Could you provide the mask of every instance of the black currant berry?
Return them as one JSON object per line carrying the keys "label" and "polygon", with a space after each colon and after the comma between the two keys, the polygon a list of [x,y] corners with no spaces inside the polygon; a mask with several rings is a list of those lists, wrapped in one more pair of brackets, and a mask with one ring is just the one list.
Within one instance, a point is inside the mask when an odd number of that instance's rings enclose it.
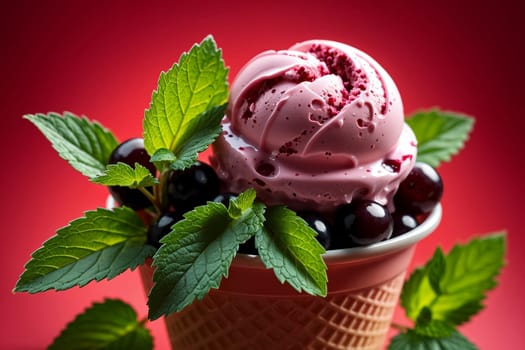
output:
{"label": "black currant berry", "polygon": [[336,234],[344,236],[339,239],[339,241],[349,240],[359,246],[367,245],[387,239],[391,236],[393,229],[393,219],[386,207],[376,202],[368,200],[355,200],[349,204],[339,206],[336,210],[335,217]]}
{"label": "black currant berry", "polygon": [[405,233],[417,227],[418,223],[415,217],[409,214],[404,213],[399,211],[392,214],[394,225],[392,237],[396,237]]}
{"label": "black currant berry", "polygon": [[[144,147],[144,143],[142,138],[132,138],[122,143],[114,150],[110,156],[108,163],[113,164],[120,162],[125,163],[133,167],[137,162],[149,169],[152,174],[156,174],[156,169],[154,165],[148,161],[150,158]],[[110,186],[109,191],[114,198],[119,204],[127,206],[135,210],[143,209],[151,205],[150,201],[138,190],[119,186]]]}
{"label": "black currant berry", "polygon": [[239,245],[239,249],[238,252],[244,254],[258,255],[258,252],[255,245],[255,238],[252,236],[249,240]]}
{"label": "black currant berry", "polygon": [[418,162],[411,171],[407,177],[400,185],[394,197],[394,202],[396,209],[414,215],[430,213],[440,201],[443,193],[443,183],[441,177],[434,168],[427,164]]}
{"label": "black currant berry", "polygon": [[194,165],[188,169],[177,171],[172,171],[169,176],[168,180],[167,191],[168,199],[172,205],[180,211],[188,211],[199,205],[205,204],[209,200],[211,200],[219,194],[219,189],[220,185],[218,177],[212,167],[199,161]]}
{"label": "black currant berry", "polygon": [[327,221],[319,214],[314,212],[306,211],[301,211],[296,214],[304,219],[309,226],[317,233],[316,238],[321,245],[327,250],[331,244],[331,239],[332,231]]}
{"label": "black currant berry", "polygon": [[171,227],[178,221],[182,219],[182,217],[179,213],[175,212],[171,212],[163,215],[159,217],[157,221],[150,225],[147,233],[148,243],[153,246],[157,248],[161,246],[160,240],[165,236],[171,231]]}

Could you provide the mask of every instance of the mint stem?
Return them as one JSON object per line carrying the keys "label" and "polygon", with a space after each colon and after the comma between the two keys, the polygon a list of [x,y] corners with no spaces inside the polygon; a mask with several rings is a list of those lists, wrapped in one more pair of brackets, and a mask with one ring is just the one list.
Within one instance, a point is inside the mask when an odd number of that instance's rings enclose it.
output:
{"label": "mint stem", "polygon": [[140,326],[145,326],[146,322],[147,324],[148,322],[149,321],[147,317],[145,317],[141,319],[138,324]]}
{"label": "mint stem", "polygon": [[391,326],[390,324],[391,328],[395,329],[400,332],[403,333],[405,333],[409,328],[409,327],[393,322],[392,321]]}
{"label": "mint stem", "polygon": [[155,194],[156,200],[159,205],[160,210],[165,212],[168,208],[169,204],[167,198],[167,191],[166,187],[168,178],[170,171],[168,168],[167,170],[163,170],[160,175],[159,183],[155,188],[156,192]]}
{"label": "mint stem", "polygon": [[156,213],[160,215],[161,211],[160,208],[159,203],[156,198],[153,194],[143,187],[137,187],[138,190],[147,197],[150,202],[154,205]]}

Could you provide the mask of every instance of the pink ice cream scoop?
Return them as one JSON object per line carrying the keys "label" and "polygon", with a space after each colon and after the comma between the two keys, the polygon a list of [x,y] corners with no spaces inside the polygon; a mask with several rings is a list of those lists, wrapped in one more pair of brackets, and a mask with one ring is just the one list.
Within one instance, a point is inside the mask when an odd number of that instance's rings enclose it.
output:
{"label": "pink ice cream scoop", "polygon": [[415,161],[417,149],[415,136],[404,120],[402,101],[399,92],[392,79],[380,65],[368,55],[350,46],[333,41],[311,40],[294,45],[289,50],[264,52],[256,56],[242,68],[232,85],[227,113],[223,126],[225,131],[214,144],[213,164],[230,191],[239,192],[249,187],[255,188],[260,199],[269,205],[284,204],[296,210],[309,209],[328,211],[339,204],[348,203],[354,198],[370,199],[392,207],[391,200],[401,181],[407,176]]}

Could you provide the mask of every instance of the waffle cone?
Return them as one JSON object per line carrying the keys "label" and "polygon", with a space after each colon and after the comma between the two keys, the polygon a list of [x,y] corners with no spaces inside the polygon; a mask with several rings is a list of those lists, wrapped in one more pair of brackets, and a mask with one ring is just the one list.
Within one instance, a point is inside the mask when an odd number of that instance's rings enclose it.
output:
{"label": "waffle cone", "polygon": [[[225,349],[229,350],[244,349],[328,349],[357,349],[368,350],[381,349],[385,341],[403,283],[406,267],[412,254],[412,248],[388,257],[398,270],[386,278],[379,278],[370,264],[377,266],[379,262],[359,261],[356,265],[340,264],[333,266],[335,271],[332,275],[329,264],[329,294],[324,298],[297,293],[286,285],[277,283],[258,288],[258,284],[268,278],[277,281],[271,270],[243,266],[243,262],[235,261],[228,276],[218,290],[213,290],[203,299],[195,302],[180,312],[169,315],[166,319],[166,325],[173,349],[184,350]],[[343,270],[349,270],[346,279],[352,280],[352,276],[368,273],[367,281],[373,283],[362,287],[337,283],[341,275],[345,274]],[[153,268],[147,265],[140,268],[146,291],[151,287]],[[236,291],[235,284],[244,281]],[[251,275],[250,281],[246,280],[247,275]]]}
{"label": "waffle cone", "polygon": [[[267,269],[257,256],[237,255],[233,261],[227,278],[223,279],[219,288],[212,290],[201,300],[195,301],[180,312],[169,315],[165,320],[172,347],[177,350],[244,350],[248,349],[263,350],[329,350],[334,349],[378,350],[383,348],[403,284],[406,271],[412,257],[417,242],[432,232],[437,226],[441,217],[440,206],[420,226],[406,234],[373,246],[328,252],[324,257],[328,270],[328,294],[325,298],[298,293],[288,285],[279,283],[272,270]],[[147,294],[152,286],[153,267],[148,263],[139,268]]]}

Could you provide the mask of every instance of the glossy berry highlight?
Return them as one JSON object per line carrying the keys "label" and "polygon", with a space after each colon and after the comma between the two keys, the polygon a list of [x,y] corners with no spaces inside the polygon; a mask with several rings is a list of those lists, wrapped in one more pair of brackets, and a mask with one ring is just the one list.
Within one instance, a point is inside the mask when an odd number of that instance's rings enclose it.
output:
{"label": "glossy berry highlight", "polygon": [[409,214],[404,213],[399,211],[392,214],[394,225],[392,237],[396,237],[408,232],[417,227],[418,223],[415,217]]}
{"label": "glossy berry highlight", "polygon": [[393,219],[386,207],[376,202],[368,200],[355,200],[348,204],[342,205],[337,208],[335,215],[335,220],[336,232],[342,236],[338,241],[351,242],[355,245],[362,246],[382,241],[389,238],[393,231]]}
{"label": "glossy berry highlight", "polygon": [[426,214],[431,212],[441,200],[443,192],[443,182],[438,172],[432,167],[425,163],[417,162],[414,167],[407,177],[400,185],[394,197],[394,203],[397,210],[414,215]]}

